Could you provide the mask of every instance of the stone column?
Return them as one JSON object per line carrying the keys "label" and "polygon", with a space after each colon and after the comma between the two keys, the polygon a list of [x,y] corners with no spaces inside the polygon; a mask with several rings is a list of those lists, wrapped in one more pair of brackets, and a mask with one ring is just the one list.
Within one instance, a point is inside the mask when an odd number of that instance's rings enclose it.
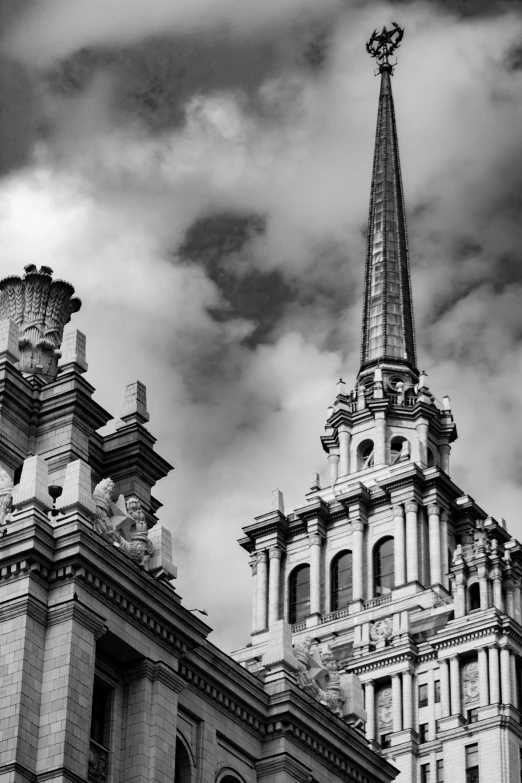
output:
{"label": "stone column", "polygon": [[439,660],[441,696],[441,713],[442,717],[446,717],[451,714],[450,699],[450,691],[449,670],[448,661],[445,659]]}
{"label": "stone column", "polygon": [[268,623],[269,627],[279,620],[280,584],[281,560],[282,551],[277,547],[272,547],[269,551],[269,586],[268,609]]}
{"label": "stone column", "polygon": [[367,714],[366,731],[366,737],[368,741],[375,740],[375,693],[374,682],[371,680],[365,683],[365,709]]}
{"label": "stone column", "polygon": [[350,447],[351,435],[346,425],[341,425],[338,430],[339,446],[340,453],[339,458],[339,470],[338,472],[339,478],[349,474],[350,470]]}
{"label": "stone column", "polygon": [[406,527],[407,575],[407,582],[419,581],[419,572],[418,568],[419,560],[418,516],[418,504],[414,501],[409,501],[405,504],[406,520]]}
{"label": "stone column", "polygon": [[413,728],[413,716],[412,687],[412,674],[408,669],[402,673],[403,683],[403,715],[404,719],[403,724],[403,729],[409,729]]}
{"label": "stone column", "polygon": [[441,557],[440,524],[440,506],[435,503],[428,506],[427,513],[428,512],[430,560],[430,580],[432,585],[441,583]]}
{"label": "stone column", "polygon": [[252,572],[252,633],[255,633],[258,629],[257,604],[258,599],[257,594],[257,557],[250,562]]}
{"label": "stone column", "polygon": [[311,534],[309,537],[310,563],[310,615],[320,614],[320,591],[321,587],[320,570],[321,544],[321,537],[317,534]]}
{"label": "stone column", "polygon": [[441,547],[442,579],[442,583],[447,589],[449,586],[449,581],[448,574],[449,570],[448,551],[448,525],[449,517],[448,513],[444,511],[441,515],[441,525],[440,529],[441,533]]}
{"label": "stone column", "polygon": [[90,750],[90,727],[97,641],[106,629],[103,625],[103,618],[72,598],[67,602],[62,602],[54,608],[50,608],[47,623],[43,661],[40,724],[36,773],[36,778],[49,779],[62,776],[56,770],[67,770],[67,778],[86,780]]}
{"label": "stone column", "polygon": [[488,654],[486,648],[479,648],[478,653],[479,683],[479,706],[487,706],[489,703],[489,694],[488,671]]}
{"label": "stone column", "polygon": [[338,479],[339,467],[340,455],[335,452],[330,452],[327,457],[329,465],[330,479],[332,487]]}
{"label": "stone column", "polygon": [[428,673],[428,715],[429,737],[430,739],[434,739],[436,735],[435,700],[435,695],[434,672],[432,668]]}
{"label": "stone column", "polygon": [[126,712],[124,745],[125,749],[123,774],[122,779],[126,781],[148,780],[157,783],[169,783],[172,779],[172,761],[175,757],[176,741],[178,695],[186,684],[179,675],[163,663],[146,660],[125,673],[126,695],[124,706]]}
{"label": "stone column", "polygon": [[268,577],[267,554],[265,550],[257,553],[258,560],[257,569],[257,608],[258,630],[266,628],[268,624],[267,607],[268,581]]}
{"label": "stone column", "polygon": [[514,618],[514,585],[507,583],[505,589],[505,594],[506,604],[505,611],[508,616]]}
{"label": "stone column", "polygon": [[479,584],[480,598],[480,606],[481,610],[487,609],[489,605],[488,583],[488,579],[486,573],[486,567],[482,564],[478,569]]}
{"label": "stone column", "polygon": [[428,424],[422,422],[416,425],[418,444],[419,457],[420,457],[419,461],[425,468],[427,465],[428,434]]}
{"label": "stone column", "polygon": [[364,596],[364,588],[363,579],[364,575],[363,560],[364,556],[363,551],[364,523],[360,520],[354,520],[352,523],[352,560],[353,568],[352,572],[353,584],[353,599],[362,601]]}
{"label": "stone column", "polygon": [[381,411],[377,411],[375,414],[375,433],[374,456],[374,461],[375,465],[381,465],[385,464],[386,448],[386,425],[385,414]]}
{"label": "stone column", "polygon": [[392,677],[392,718],[393,732],[397,732],[402,730],[402,705],[401,682],[400,674],[394,674]]}
{"label": "stone column", "polygon": [[490,697],[490,703],[495,704],[500,702],[500,687],[498,646],[492,645],[488,647],[489,665],[489,675]]}
{"label": "stone column", "polygon": [[498,609],[499,611],[503,611],[502,588],[502,581],[501,577],[500,572],[496,571],[493,575],[493,599],[494,607]]}
{"label": "stone column", "polygon": [[405,584],[405,539],[404,516],[404,510],[402,506],[393,506],[394,526],[394,549],[395,571],[395,587]]}
{"label": "stone column", "polygon": [[519,692],[517,672],[515,653],[511,652],[510,657],[511,686],[512,703],[515,708],[519,709]]}
{"label": "stone column", "polygon": [[445,473],[449,475],[450,467],[450,454],[451,448],[449,444],[443,444],[439,446],[440,460],[440,467]]}
{"label": "stone column", "polygon": [[449,659],[450,663],[450,673],[451,695],[451,714],[459,714],[461,709],[460,698],[460,665],[458,655],[454,655]]}
{"label": "stone column", "polygon": [[501,647],[500,653],[501,675],[502,703],[505,704],[512,704],[511,672],[510,657],[510,651],[508,647]]}

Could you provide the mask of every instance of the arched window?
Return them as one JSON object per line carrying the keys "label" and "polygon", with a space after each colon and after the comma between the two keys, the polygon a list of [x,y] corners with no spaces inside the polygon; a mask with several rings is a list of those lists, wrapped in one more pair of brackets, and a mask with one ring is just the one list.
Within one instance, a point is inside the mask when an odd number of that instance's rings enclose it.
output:
{"label": "arched window", "polygon": [[176,739],[174,774],[174,783],[192,783],[192,770],[193,766],[191,758],[191,754],[184,739],[178,731]]}
{"label": "arched window", "polygon": [[304,565],[294,570],[290,576],[289,591],[289,616],[291,624],[299,622],[307,617],[310,613],[310,569],[308,565]]}
{"label": "arched window", "polygon": [[372,440],[364,440],[359,446],[357,450],[357,469],[360,470],[374,466],[374,445]]}
{"label": "arched window", "polygon": [[331,605],[332,611],[344,608],[352,601],[353,590],[352,581],[352,551],[339,553],[333,560],[331,570]]}
{"label": "arched window", "polygon": [[475,583],[470,586],[468,593],[468,600],[469,612],[481,608],[480,600],[480,588],[479,583]]}
{"label": "arched window", "polygon": [[392,439],[390,445],[390,464],[396,464],[396,463],[409,460],[410,456],[410,446],[408,441],[403,437],[397,436]]}
{"label": "arched window", "polygon": [[390,537],[383,540],[377,544],[374,550],[374,592],[377,597],[391,592],[394,585],[394,539]]}

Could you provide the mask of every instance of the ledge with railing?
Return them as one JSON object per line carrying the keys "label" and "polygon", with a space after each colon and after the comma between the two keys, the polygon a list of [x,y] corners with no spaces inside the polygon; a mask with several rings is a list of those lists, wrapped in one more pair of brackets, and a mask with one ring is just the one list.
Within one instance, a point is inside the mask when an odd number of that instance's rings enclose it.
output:
{"label": "ledge with railing", "polygon": [[103,746],[92,739],[90,741],[90,749],[88,767],[88,779],[89,783],[106,783],[108,776],[108,771],[109,751]]}

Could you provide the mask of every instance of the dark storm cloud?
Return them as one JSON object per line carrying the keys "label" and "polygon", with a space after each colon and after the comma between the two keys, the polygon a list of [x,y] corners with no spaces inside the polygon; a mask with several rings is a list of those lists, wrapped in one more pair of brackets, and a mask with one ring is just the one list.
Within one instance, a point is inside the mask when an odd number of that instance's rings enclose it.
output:
{"label": "dark storm cloud", "polygon": [[[7,273],[37,259],[74,281],[85,303],[76,325],[88,334],[89,374],[103,404],[117,411],[123,386],[137,377],[148,384],[152,432],[160,436],[158,448],[178,469],[157,491],[176,539],[181,593],[207,606],[226,646],[243,643],[248,619],[248,569],[234,542],[242,526],[267,508],[270,491],[283,481],[288,505],[301,499],[309,472],[327,472],[318,439],[340,373],[349,383],[357,371],[367,210],[378,88],[363,43],[374,28],[395,19],[407,29],[394,84],[408,216],[419,356],[435,394],[451,393],[461,439],[453,451],[453,478],[493,513],[515,518],[522,498],[514,467],[520,464],[522,406],[518,389],[522,375],[520,253],[522,83],[518,60],[522,23],[514,5],[425,2],[389,3],[215,0],[111,0],[100,15],[97,1],[39,1],[4,40],[4,50],[23,64],[38,86],[34,122],[48,125],[23,167],[0,183],[0,250]],[[211,597],[197,576],[203,570],[215,586]],[[204,24],[194,9],[202,3],[209,12]],[[225,575],[220,566],[224,558],[232,565]]]}

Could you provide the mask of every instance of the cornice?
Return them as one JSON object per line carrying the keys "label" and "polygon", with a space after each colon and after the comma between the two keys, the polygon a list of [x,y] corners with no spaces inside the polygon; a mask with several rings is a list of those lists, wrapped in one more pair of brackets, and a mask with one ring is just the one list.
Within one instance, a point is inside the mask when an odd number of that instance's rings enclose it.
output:
{"label": "cornice", "polygon": [[258,760],[255,764],[258,780],[262,780],[264,777],[273,776],[280,773],[287,774],[298,783],[312,783],[313,777],[311,770],[288,752],[284,751],[270,758]]}
{"label": "cornice", "polygon": [[78,601],[76,593],[68,599],[59,603],[48,607],[47,616],[47,625],[48,627],[65,623],[70,620],[77,621],[80,625],[93,633],[96,640],[102,637],[107,631],[106,620],[100,615],[89,607]]}
{"label": "cornice", "polygon": [[188,683],[177,673],[163,662],[159,661],[154,662],[148,659],[146,659],[126,670],[123,676],[124,683],[128,683],[146,679],[152,683],[159,682],[163,684],[176,694],[182,693]]}
{"label": "cornice", "polygon": [[229,712],[239,721],[249,729],[260,737],[264,736],[265,732],[265,728],[263,716],[256,714],[251,710],[247,708],[244,704],[240,704],[238,699],[232,696],[221,687],[217,680],[211,683],[207,678],[198,673],[185,662],[180,662],[179,675],[185,682],[204,694],[206,698],[210,699]]}

